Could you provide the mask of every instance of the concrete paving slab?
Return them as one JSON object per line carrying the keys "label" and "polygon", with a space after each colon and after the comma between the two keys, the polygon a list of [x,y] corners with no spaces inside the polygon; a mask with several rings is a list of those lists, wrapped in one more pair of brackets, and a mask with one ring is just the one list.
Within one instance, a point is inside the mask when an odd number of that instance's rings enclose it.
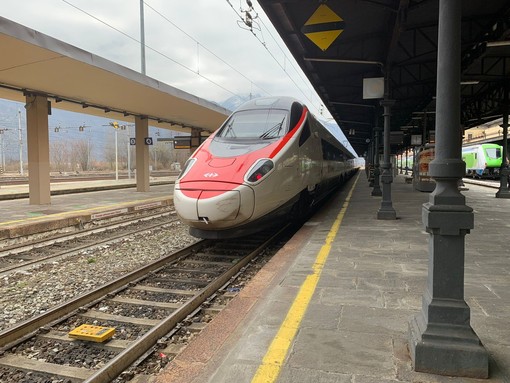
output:
{"label": "concrete paving slab", "polygon": [[379,334],[383,333],[388,334],[392,337],[398,337],[398,335],[407,332],[408,320],[415,311],[409,310],[367,307],[353,306],[343,306],[342,313],[338,326],[339,330],[343,331]]}
{"label": "concrete paving slab", "polygon": [[[422,204],[428,201],[429,194],[412,191],[412,186],[397,178],[392,186],[393,202],[399,219],[392,221],[379,221],[374,218],[381,202],[379,198],[372,198],[363,175],[359,180],[339,231],[331,246],[331,250],[312,298],[283,364],[277,383],[299,382],[340,383],[453,383],[510,382],[510,327],[507,322],[510,315],[510,258],[507,251],[510,226],[504,224],[510,209],[510,200],[494,202],[494,194],[472,189],[465,192],[468,204],[477,210],[475,217],[476,226],[466,238],[465,298],[471,309],[471,325],[491,354],[490,380],[483,380],[438,376],[414,372],[408,350],[408,322],[420,310],[427,281],[429,235],[424,231],[421,220]],[[189,382],[198,383],[250,382],[291,303],[292,297],[308,273],[341,206],[342,194],[338,194],[313,221],[313,225],[306,225],[307,235],[286,257],[293,257],[265,295],[258,295],[259,301],[231,336],[205,366],[203,371]],[[494,222],[499,222],[502,227],[494,230]],[[487,244],[487,232],[492,233]]]}
{"label": "concrete paving slab", "polygon": [[327,330],[337,330],[340,319],[342,314],[343,308],[342,306],[334,305],[333,306],[312,302],[309,306],[306,314],[301,323],[301,328],[315,328]]}
{"label": "concrete paving slab", "polygon": [[221,366],[221,368],[210,377],[210,381],[213,382],[232,383],[249,382],[254,374],[255,374],[258,367],[258,364],[251,364],[235,363],[232,364]]}
{"label": "concrete paving slab", "polygon": [[325,288],[321,290],[320,303],[328,305],[360,305],[366,307],[384,308],[384,300],[381,291],[377,290],[348,290],[336,288]]}
{"label": "concrete paving slab", "polygon": [[321,329],[313,329],[303,328],[299,332],[294,342],[291,354],[286,363],[289,367],[312,369],[347,374],[363,374],[389,379],[394,376],[394,369],[391,339],[386,336],[348,331],[329,331]]}
{"label": "concrete paving slab", "polygon": [[277,380],[281,383],[311,383],[309,382],[318,383],[352,383],[352,374],[340,374],[327,371],[316,370],[303,368],[286,368],[281,374]]}

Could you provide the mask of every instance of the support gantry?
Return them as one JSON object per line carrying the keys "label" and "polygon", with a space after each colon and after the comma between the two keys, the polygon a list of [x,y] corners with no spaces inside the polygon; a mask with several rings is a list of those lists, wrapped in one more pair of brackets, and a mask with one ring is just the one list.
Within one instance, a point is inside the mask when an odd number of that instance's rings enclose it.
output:
{"label": "support gantry", "polygon": [[427,287],[423,296],[422,311],[409,322],[411,354],[415,371],[445,375],[484,378],[488,378],[488,354],[470,325],[470,309],[464,299],[464,272],[465,236],[473,228],[474,222],[473,210],[465,204],[465,198],[458,189],[458,183],[465,173],[465,164],[461,158],[460,89],[461,10],[462,0],[439,0],[439,17],[436,134],[436,150],[435,158],[430,164],[429,171],[436,184],[435,190],[430,195],[429,202],[423,205],[422,212],[423,223],[429,235],[429,259]]}

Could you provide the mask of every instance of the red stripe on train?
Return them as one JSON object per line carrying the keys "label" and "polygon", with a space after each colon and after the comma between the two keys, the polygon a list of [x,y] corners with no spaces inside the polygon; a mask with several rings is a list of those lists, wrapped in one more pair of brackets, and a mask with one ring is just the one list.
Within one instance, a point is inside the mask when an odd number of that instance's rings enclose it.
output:
{"label": "red stripe on train", "polygon": [[306,107],[304,107],[300,119],[294,128],[285,136],[284,137],[270,155],[269,158],[274,158],[274,157],[287,143],[294,135],[302,124],[305,118],[308,111]]}

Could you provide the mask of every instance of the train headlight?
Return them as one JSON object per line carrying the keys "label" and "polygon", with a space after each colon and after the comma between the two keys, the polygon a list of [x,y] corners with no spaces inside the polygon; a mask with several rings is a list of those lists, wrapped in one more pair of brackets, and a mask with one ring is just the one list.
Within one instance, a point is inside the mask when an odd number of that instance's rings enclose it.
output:
{"label": "train headlight", "polygon": [[245,177],[245,181],[252,184],[255,184],[259,182],[274,169],[274,164],[272,160],[268,159],[260,159],[253,165],[247,173]]}
{"label": "train headlight", "polygon": [[177,179],[179,180],[180,179],[186,175],[192,167],[196,161],[196,158],[191,158],[187,160],[182,170]]}

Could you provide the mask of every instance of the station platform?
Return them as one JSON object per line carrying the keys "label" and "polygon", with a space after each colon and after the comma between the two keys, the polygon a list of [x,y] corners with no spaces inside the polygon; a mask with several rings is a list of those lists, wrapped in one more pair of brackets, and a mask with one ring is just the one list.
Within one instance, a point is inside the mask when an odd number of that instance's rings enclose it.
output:
{"label": "station platform", "polygon": [[137,192],[135,179],[103,180],[50,183],[51,196],[49,205],[30,205],[28,195],[28,184],[0,186],[0,239],[11,239],[24,235],[29,235],[51,230],[57,230],[71,226],[80,225],[96,220],[122,215],[130,212],[170,205],[173,200],[173,184],[176,178],[175,176],[151,178],[149,192]]}
{"label": "station platform", "polygon": [[475,210],[475,228],[466,237],[465,299],[471,309],[471,325],[490,354],[490,378],[486,380],[449,377],[413,372],[408,346],[408,322],[421,308],[421,303],[426,284],[428,257],[428,235],[423,229],[421,216],[422,204],[428,201],[429,193],[418,192],[399,175],[392,185],[393,205],[397,213],[398,220],[384,221],[375,219],[382,199],[372,196],[364,173],[360,172],[279,251],[209,325],[150,382],[163,383],[257,383],[264,382],[293,383],[496,382],[510,382],[510,259],[508,251],[510,199],[495,199],[495,191],[475,185],[466,185],[468,190],[463,191],[468,205]]}

